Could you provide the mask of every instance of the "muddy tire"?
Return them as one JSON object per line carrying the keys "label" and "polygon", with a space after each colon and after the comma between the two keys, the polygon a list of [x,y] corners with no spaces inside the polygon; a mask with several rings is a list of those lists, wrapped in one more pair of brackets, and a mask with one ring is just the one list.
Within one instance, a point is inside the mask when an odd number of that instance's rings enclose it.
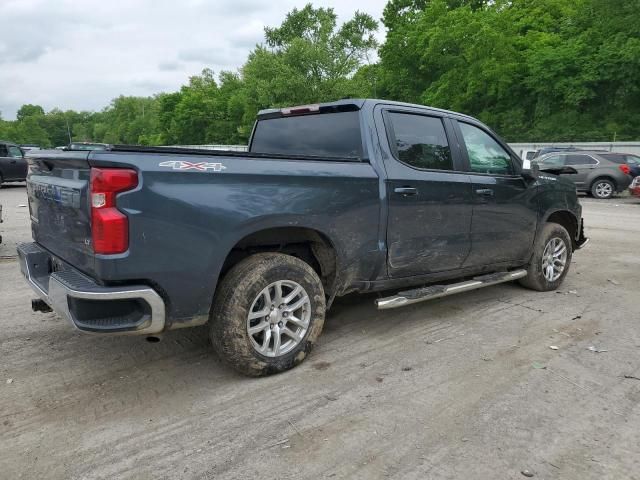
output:
{"label": "muddy tire", "polygon": [[534,252],[529,266],[527,270],[527,276],[519,280],[520,284],[527,288],[539,291],[552,291],[557,289],[561,284],[569,270],[572,256],[572,242],[567,230],[561,225],[554,223],[548,223],[543,227],[534,244]]}
{"label": "muddy tire", "polygon": [[322,284],[317,274],[307,263],[293,256],[277,253],[254,254],[235,265],[225,276],[217,288],[210,319],[210,338],[215,349],[221,358],[238,371],[249,376],[263,376],[286,371],[301,363],[310,352],[323,328],[325,313],[325,297]]}

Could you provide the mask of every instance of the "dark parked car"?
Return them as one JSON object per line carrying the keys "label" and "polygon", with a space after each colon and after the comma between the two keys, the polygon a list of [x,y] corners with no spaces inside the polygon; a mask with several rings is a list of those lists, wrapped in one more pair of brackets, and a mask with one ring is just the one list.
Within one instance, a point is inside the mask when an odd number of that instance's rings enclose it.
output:
{"label": "dark parked car", "polygon": [[378,309],[392,308],[518,279],[525,287],[544,292],[557,289],[568,273],[573,252],[586,243],[576,191],[570,180],[549,173],[523,170],[521,160],[495,133],[474,118],[444,110],[381,100],[351,100],[316,105],[260,111],[247,152],[190,150],[177,148],[115,146],[103,151],[39,151],[29,156],[28,196],[34,242],[18,246],[22,272],[40,299],[32,304],[37,311],[52,308],[81,331],[102,334],[135,334],[153,336],[168,330],[209,323],[210,339],[222,358],[247,375],[263,375],[283,371],[302,362],[322,332],[325,313],[337,295],[395,289],[398,294],[376,299]]}
{"label": "dark parked car", "polygon": [[563,153],[550,153],[534,160],[542,167],[572,167],[576,173],[563,174],[564,177],[574,182],[578,191],[586,192],[600,199],[607,199],[627,189],[633,179],[629,174],[629,167],[625,164],[618,163],[605,157],[608,153],[597,151],[575,151]]}
{"label": "dark parked car", "polygon": [[24,152],[19,146],[13,143],[9,142],[0,141],[0,187],[3,182],[23,181],[26,179],[28,167],[28,163],[24,158]]}

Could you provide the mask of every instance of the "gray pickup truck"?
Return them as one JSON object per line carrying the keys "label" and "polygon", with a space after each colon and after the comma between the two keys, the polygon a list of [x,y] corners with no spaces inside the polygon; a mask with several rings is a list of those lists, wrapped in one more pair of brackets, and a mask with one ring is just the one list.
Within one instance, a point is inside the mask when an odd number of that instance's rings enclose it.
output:
{"label": "gray pickup truck", "polygon": [[376,301],[378,308],[392,308],[512,280],[539,291],[555,290],[567,275],[573,251],[586,243],[575,185],[559,176],[537,170],[523,171],[520,158],[486,126],[471,117],[443,110],[380,100],[345,100],[332,103],[260,111],[247,152],[220,152],[157,147],[111,146],[102,151],[38,151],[29,155],[30,171],[27,184],[34,242],[18,246],[22,273],[40,298],[32,302],[35,310],[53,310],[84,332],[104,334],[139,334],[154,338],[168,330],[209,323],[210,338],[219,355],[242,373],[258,376],[283,371],[302,362],[321,333],[326,311],[336,297],[352,292],[397,291]]}

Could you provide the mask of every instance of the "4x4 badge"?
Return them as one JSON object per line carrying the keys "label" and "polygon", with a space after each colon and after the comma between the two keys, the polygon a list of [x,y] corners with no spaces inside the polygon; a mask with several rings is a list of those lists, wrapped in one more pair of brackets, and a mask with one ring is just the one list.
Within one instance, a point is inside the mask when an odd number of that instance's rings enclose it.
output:
{"label": "4x4 badge", "polygon": [[159,167],[168,167],[174,170],[187,170],[208,171],[219,172],[227,168],[220,163],[200,162],[196,163],[184,161],[167,161],[159,163]]}

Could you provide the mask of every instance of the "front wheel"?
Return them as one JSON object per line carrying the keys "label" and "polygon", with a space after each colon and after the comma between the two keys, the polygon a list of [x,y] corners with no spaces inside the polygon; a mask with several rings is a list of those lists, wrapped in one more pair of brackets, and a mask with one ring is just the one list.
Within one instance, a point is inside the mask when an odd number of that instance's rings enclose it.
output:
{"label": "front wheel", "polygon": [[567,274],[570,266],[572,255],[572,242],[567,230],[561,225],[554,223],[547,223],[543,228],[534,244],[534,252],[529,266],[527,270],[527,276],[518,281],[527,288],[539,291],[552,291],[558,288]]}
{"label": "front wheel", "polygon": [[301,363],[308,354],[322,331],[325,313],[325,298],[322,284],[317,274],[307,263],[293,256],[276,253],[265,253],[250,256],[237,264],[225,275],[216,292],[210,322],[210,337],[214,347],[224,361],[240,372],[250,376],[262,376],[285,371]]}

